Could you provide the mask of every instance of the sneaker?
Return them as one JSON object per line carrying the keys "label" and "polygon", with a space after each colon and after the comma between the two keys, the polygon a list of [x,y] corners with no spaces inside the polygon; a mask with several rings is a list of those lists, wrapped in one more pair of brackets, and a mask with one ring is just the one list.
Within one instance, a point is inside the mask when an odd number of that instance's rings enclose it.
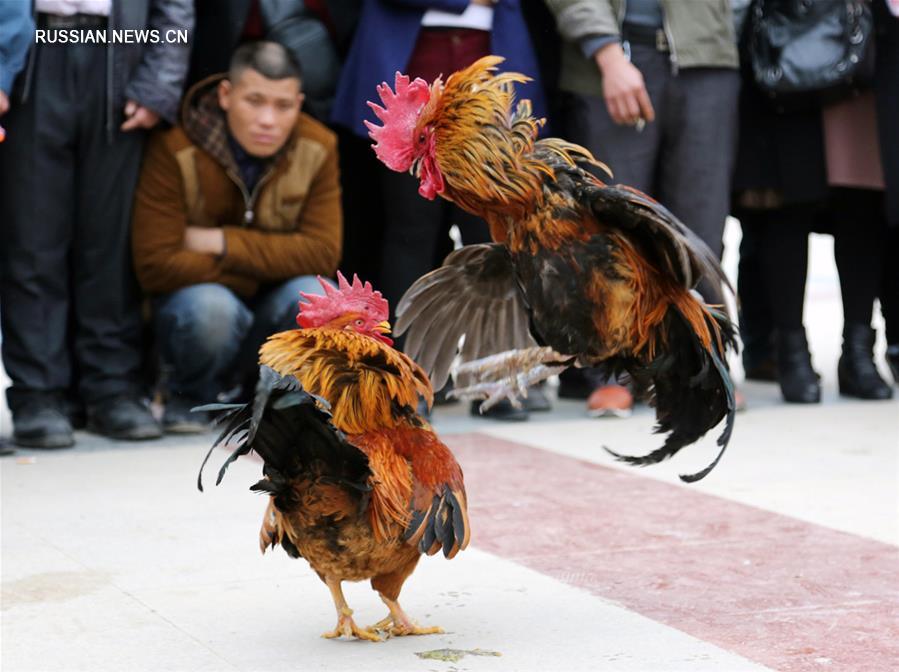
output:
{"label": "sneaker", "polygon": [[207,432],[212,424],[209,412],[192,412],[191,409],[203,403],[187,397],[172,395],[167,401],[162,418],[162,426],[165,433],[178,434],[198,434]]}
{"label": "sneaker", "polygon": [[471,402],[470,413],[473,416],[508,422],[519,422],[529,420],[529,412],[524,406],[517,408],[507,399],[503,399],[482,414],[480,411],[480,406],[483,401],[477,400]]}
{"label": "sneaker", "polygon": [[74,446],[73,428],[60,402],[54,395],[42,394],[30,399],[13,411],[13,428],[12,441],[17,445],[30,448],[43,449],[56,449]]}
{"label": "sneaker", "polygon": [[89,406],[87,412],[87,430],[116,440],[144,440],[160,438],[162,434],[162,429],[152,415],[147,404],[133,395],[123,395]]}
{"label": "sneaker", "polygon": [[631,415],[634,403],[634,396],[625,386],[614,384],[600,386],[592,392],[587,401],[587,408],[589,417],[601,417],[610,416],[623,418]]}

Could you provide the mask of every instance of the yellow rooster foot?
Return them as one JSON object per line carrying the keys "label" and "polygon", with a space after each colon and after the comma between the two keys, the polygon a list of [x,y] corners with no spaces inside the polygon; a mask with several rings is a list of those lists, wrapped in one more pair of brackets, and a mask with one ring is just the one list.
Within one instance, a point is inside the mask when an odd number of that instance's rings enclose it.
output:
{"label": "yellow rooster foot", "polygon": [[402,609],[397,602],[380,595],[382,599],[390,610],[390,614],[380,621],[368,627],[367,630],[371,632],[385,632],[392,636],[425,635],[445,633],[443,629],[438,626],[422,627],[415,623]]}
{"label": "yellow rooster foot", "polygon": [[420,635],[441,634],[445,631],[439,626],[421,627],[408,618],[404,621],[396,622],[393,617],[390,615],[365,629],[373,633],[385,632],[394,637],[413,635]]}
{"label": "yellow rooster foot", "polygon": [[345,637],[376,642],[382,641],[380,636],[374,630],[360,628],[356,625],[352,617],[352,610],[347,608],[340,613],[337,625],[334,630],[326,632],[321,635],[323,638],[330,639]]}

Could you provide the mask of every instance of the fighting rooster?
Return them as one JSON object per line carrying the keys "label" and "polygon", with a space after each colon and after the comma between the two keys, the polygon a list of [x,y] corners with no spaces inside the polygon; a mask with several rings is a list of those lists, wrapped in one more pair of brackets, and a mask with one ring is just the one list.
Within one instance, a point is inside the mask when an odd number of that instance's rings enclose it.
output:
{"label": "fighting rooster", "polygon": [[[355,276],[352,284],[338,273],[338,288],[322,280],[324,296],[303,294],[297,321],[302,328],[272,335],[260,350],[260,378],[253,403],[245,405],[213,404],[202,409],[224,411],[225,429],[212,447],[237,442],[237,448],[219,471],[218,484],[231,462],[253,450],[264,460],[264,478],[250,489],[270,494],[260,534],[261,551],[279,544],[294,558],[304,557],[331,591],[338,615],[337,627],[323,637],[345,636],[377,641],[384,630],[392,636],[443,632],[437,627],[419,627],[405,614],[397,601],[402,585],[415,568],[421,554],[442,551],[449,559],[468,545],[470,533],[462,471],[451,453],[415,410],[419,397],[432,400],[432,388],[422,368],[390,346],[387,300]],[[390,611],[387,617],[370,628],[358,628],[342,593],[341,582],[369,579]]]}
{"label": "fighting rooster", "polygon": [[378,87],[382,105],[369,103],[383,125],[367,122],[377,157],[393,171],[409,171],[420,179],[419,193],[430,200],[440,195],[487,221],[495,244],[466,246],[450,254],[441,267],[417,280],[397,306],[396,333],[408,332],[404,351],[427,371],[436,390],[445,383],[461,343],[462,364],[457,370],[457,395],[487,398],[482,407],[524,393],[528,385],[571,366],[600,366],[615,374],[627,373],[641,387],[652,391],[660,433],[668,434],[662,447],[642,457],[612,454],[635,465],[657,463],[696,441],[726,417],[718,456],[706,469],[680,478],[692,482],[705,476],[721,458],[733,428],[734,390],[725,363],[725,347],[733,342],[733,330],[726,316],[704,304],[691,290],[703,278],[726,283],[717,260],[706,246],[665,208],[636,189],[602,182],[582,167],[588,163],[610,172],[584,148],[557,138],[536,139],[542,120],[533,119],[529,101],[514,102],[513,84],[529,80],[519,73],[495,73],[503,59],[490,55],[432,85],[397,74],[394,91],[385,83]]}

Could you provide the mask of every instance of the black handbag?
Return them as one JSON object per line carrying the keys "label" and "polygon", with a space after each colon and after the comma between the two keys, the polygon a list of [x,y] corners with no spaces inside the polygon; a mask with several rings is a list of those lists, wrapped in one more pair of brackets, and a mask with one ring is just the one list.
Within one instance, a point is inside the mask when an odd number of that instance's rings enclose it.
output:
{"label": "black handbag", "polygon": [[757,86],[780,105],[791,107],[822,104],[848,97],[854,91],[870,82],[873,77],[873,20],[871,8],[866,0],[756,0],[750,12],[748,31],[748,53],[752,75]]}

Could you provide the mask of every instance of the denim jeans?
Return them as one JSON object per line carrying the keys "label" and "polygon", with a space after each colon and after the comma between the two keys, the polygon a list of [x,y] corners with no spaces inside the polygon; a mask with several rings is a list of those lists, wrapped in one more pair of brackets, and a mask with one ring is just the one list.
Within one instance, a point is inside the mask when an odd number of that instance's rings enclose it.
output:
{"label": "denim jeans", "polygon": [[155,303],[155,323],[163,369],[167,378],[167,393],[200,402],[212,402],[228,386],[244,382],[255,371],[259,348],[270,334],[297,327],[295,320],[298,310],[299,292],[321,293],[321,287],[315,276],[301,276],[262,290],[252,299],[243,299],[226,287],[215,283],[203,283],[186,287],[159,298]]}

